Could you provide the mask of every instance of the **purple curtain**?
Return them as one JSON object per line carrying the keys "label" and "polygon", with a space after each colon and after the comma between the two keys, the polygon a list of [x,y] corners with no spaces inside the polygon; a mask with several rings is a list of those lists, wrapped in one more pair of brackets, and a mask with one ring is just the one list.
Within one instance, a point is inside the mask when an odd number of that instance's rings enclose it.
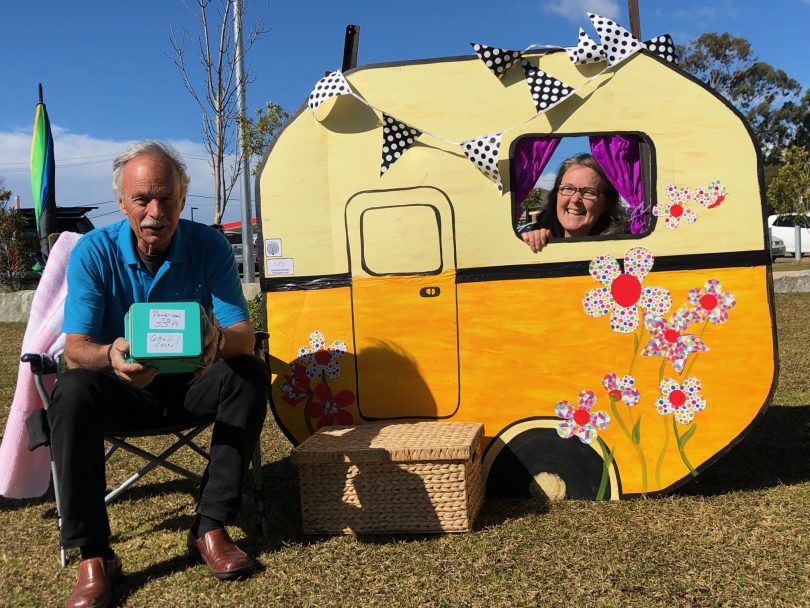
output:
{"label": "purple curtain", "polygon": [[638,234],[646,230],[640,152],[640,140],[638,136],[614,134],[610,135],[589,137],[592,154],[597,162],[602,166],[608,178],[620,194],[629,205],[630,211],[630,228],[631,234]]}
{"label": "purple curtain", "polygon": [[520,211],[522,202],[531,191],[560,142],[560,138],[524,137],[518,142],[513,160],[515,201],[516,210]]}

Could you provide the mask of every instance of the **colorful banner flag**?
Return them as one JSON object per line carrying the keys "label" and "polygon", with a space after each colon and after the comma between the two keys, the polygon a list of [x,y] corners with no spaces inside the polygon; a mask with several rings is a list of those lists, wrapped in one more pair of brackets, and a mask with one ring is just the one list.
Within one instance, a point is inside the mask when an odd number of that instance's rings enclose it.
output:
{"label": "colorful banner flag", "polygon": [[39,101],[36,108],[30,159],[31,180],[33,204],[42,254],[48,256],[48,234],[56,231],[55,169],[54,146],[49,120],[45,105],[42,100],[42,93],[40,84]]}

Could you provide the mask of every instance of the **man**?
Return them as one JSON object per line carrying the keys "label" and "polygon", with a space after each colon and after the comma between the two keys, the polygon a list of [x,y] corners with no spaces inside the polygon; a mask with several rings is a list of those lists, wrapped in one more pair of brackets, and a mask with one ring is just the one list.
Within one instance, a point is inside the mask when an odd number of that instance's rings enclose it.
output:
{"label": "man", "polygon": [[[212,575],[223,580],[243,576],[254,570],[254,562],[233,543],[223,525],[236,516],[241,500],[241,480],[251,458],[266,412],[266,369],[253,354],[254,336],[230,245],[222,235],[204,225],[180,219],[189,181],[183,161],[171,147],[147,140],[131,147],[114,161],[113,187],[126,220],[89,232],[75,246],[67,272],[68,289],[63,330],[66,334],[65,357],[69,368],[57,384],[48,413],[51,430],[51,448],[60,490],[63,547],[79,546],[82,556],[78,576],[67,607],[108,606],[112,597],[112,587],[121,573],[121,563],[109,545],[110,530],[104,501],[105,487],[103,432],[155,428],[215,416],[211,444],[211,459],[202,481],[196,516],[188,537],[189,554],[206,562]],[[126,361],[130,346],[124,338],[124,315],[133,302],[197,301],[217,319],[206,320],[201,367],[193,374],[160,375],[156,368]]]}

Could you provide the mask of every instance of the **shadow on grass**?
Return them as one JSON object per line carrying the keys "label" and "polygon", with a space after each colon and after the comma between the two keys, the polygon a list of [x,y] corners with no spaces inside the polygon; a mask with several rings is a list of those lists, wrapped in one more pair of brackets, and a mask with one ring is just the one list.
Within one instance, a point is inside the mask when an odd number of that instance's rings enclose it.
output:
{"label": "shadow on grass", "polygon": [[756,490],[782,485],[788,485],[810,481],[810,405],[793,407],[771,406],[741,442],[695,479],[674,493],[680,495],[714,496],[737,491]]}
{"label": "shadow on grass", "polygon": [[128,597],[152,580],[180,572],[196,565],[194,561],[190,560],[186,554],[181,554],[149,565],[140,570],[133,572],[125,567],[125,575],[117,585],[114,600],[114,605],[123,605]]}

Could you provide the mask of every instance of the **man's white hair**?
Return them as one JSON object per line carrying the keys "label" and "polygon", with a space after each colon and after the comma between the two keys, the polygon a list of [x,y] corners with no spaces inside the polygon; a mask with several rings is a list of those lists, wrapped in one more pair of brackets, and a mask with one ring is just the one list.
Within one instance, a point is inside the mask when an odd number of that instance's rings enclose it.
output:
{"label": "man's white hair", "polygon": [[123,197],[121,179],[124,166],[131,160],[140,156],[148,156],[166,159],[172,167],[173,171],[180,181],[181,199],[185,199],[190,179],[184,162],[178,151],[170,145],[152,140],[144,140],[134,144],[113,160],[113,169],[112,184],[113,190],[119,199]]}

